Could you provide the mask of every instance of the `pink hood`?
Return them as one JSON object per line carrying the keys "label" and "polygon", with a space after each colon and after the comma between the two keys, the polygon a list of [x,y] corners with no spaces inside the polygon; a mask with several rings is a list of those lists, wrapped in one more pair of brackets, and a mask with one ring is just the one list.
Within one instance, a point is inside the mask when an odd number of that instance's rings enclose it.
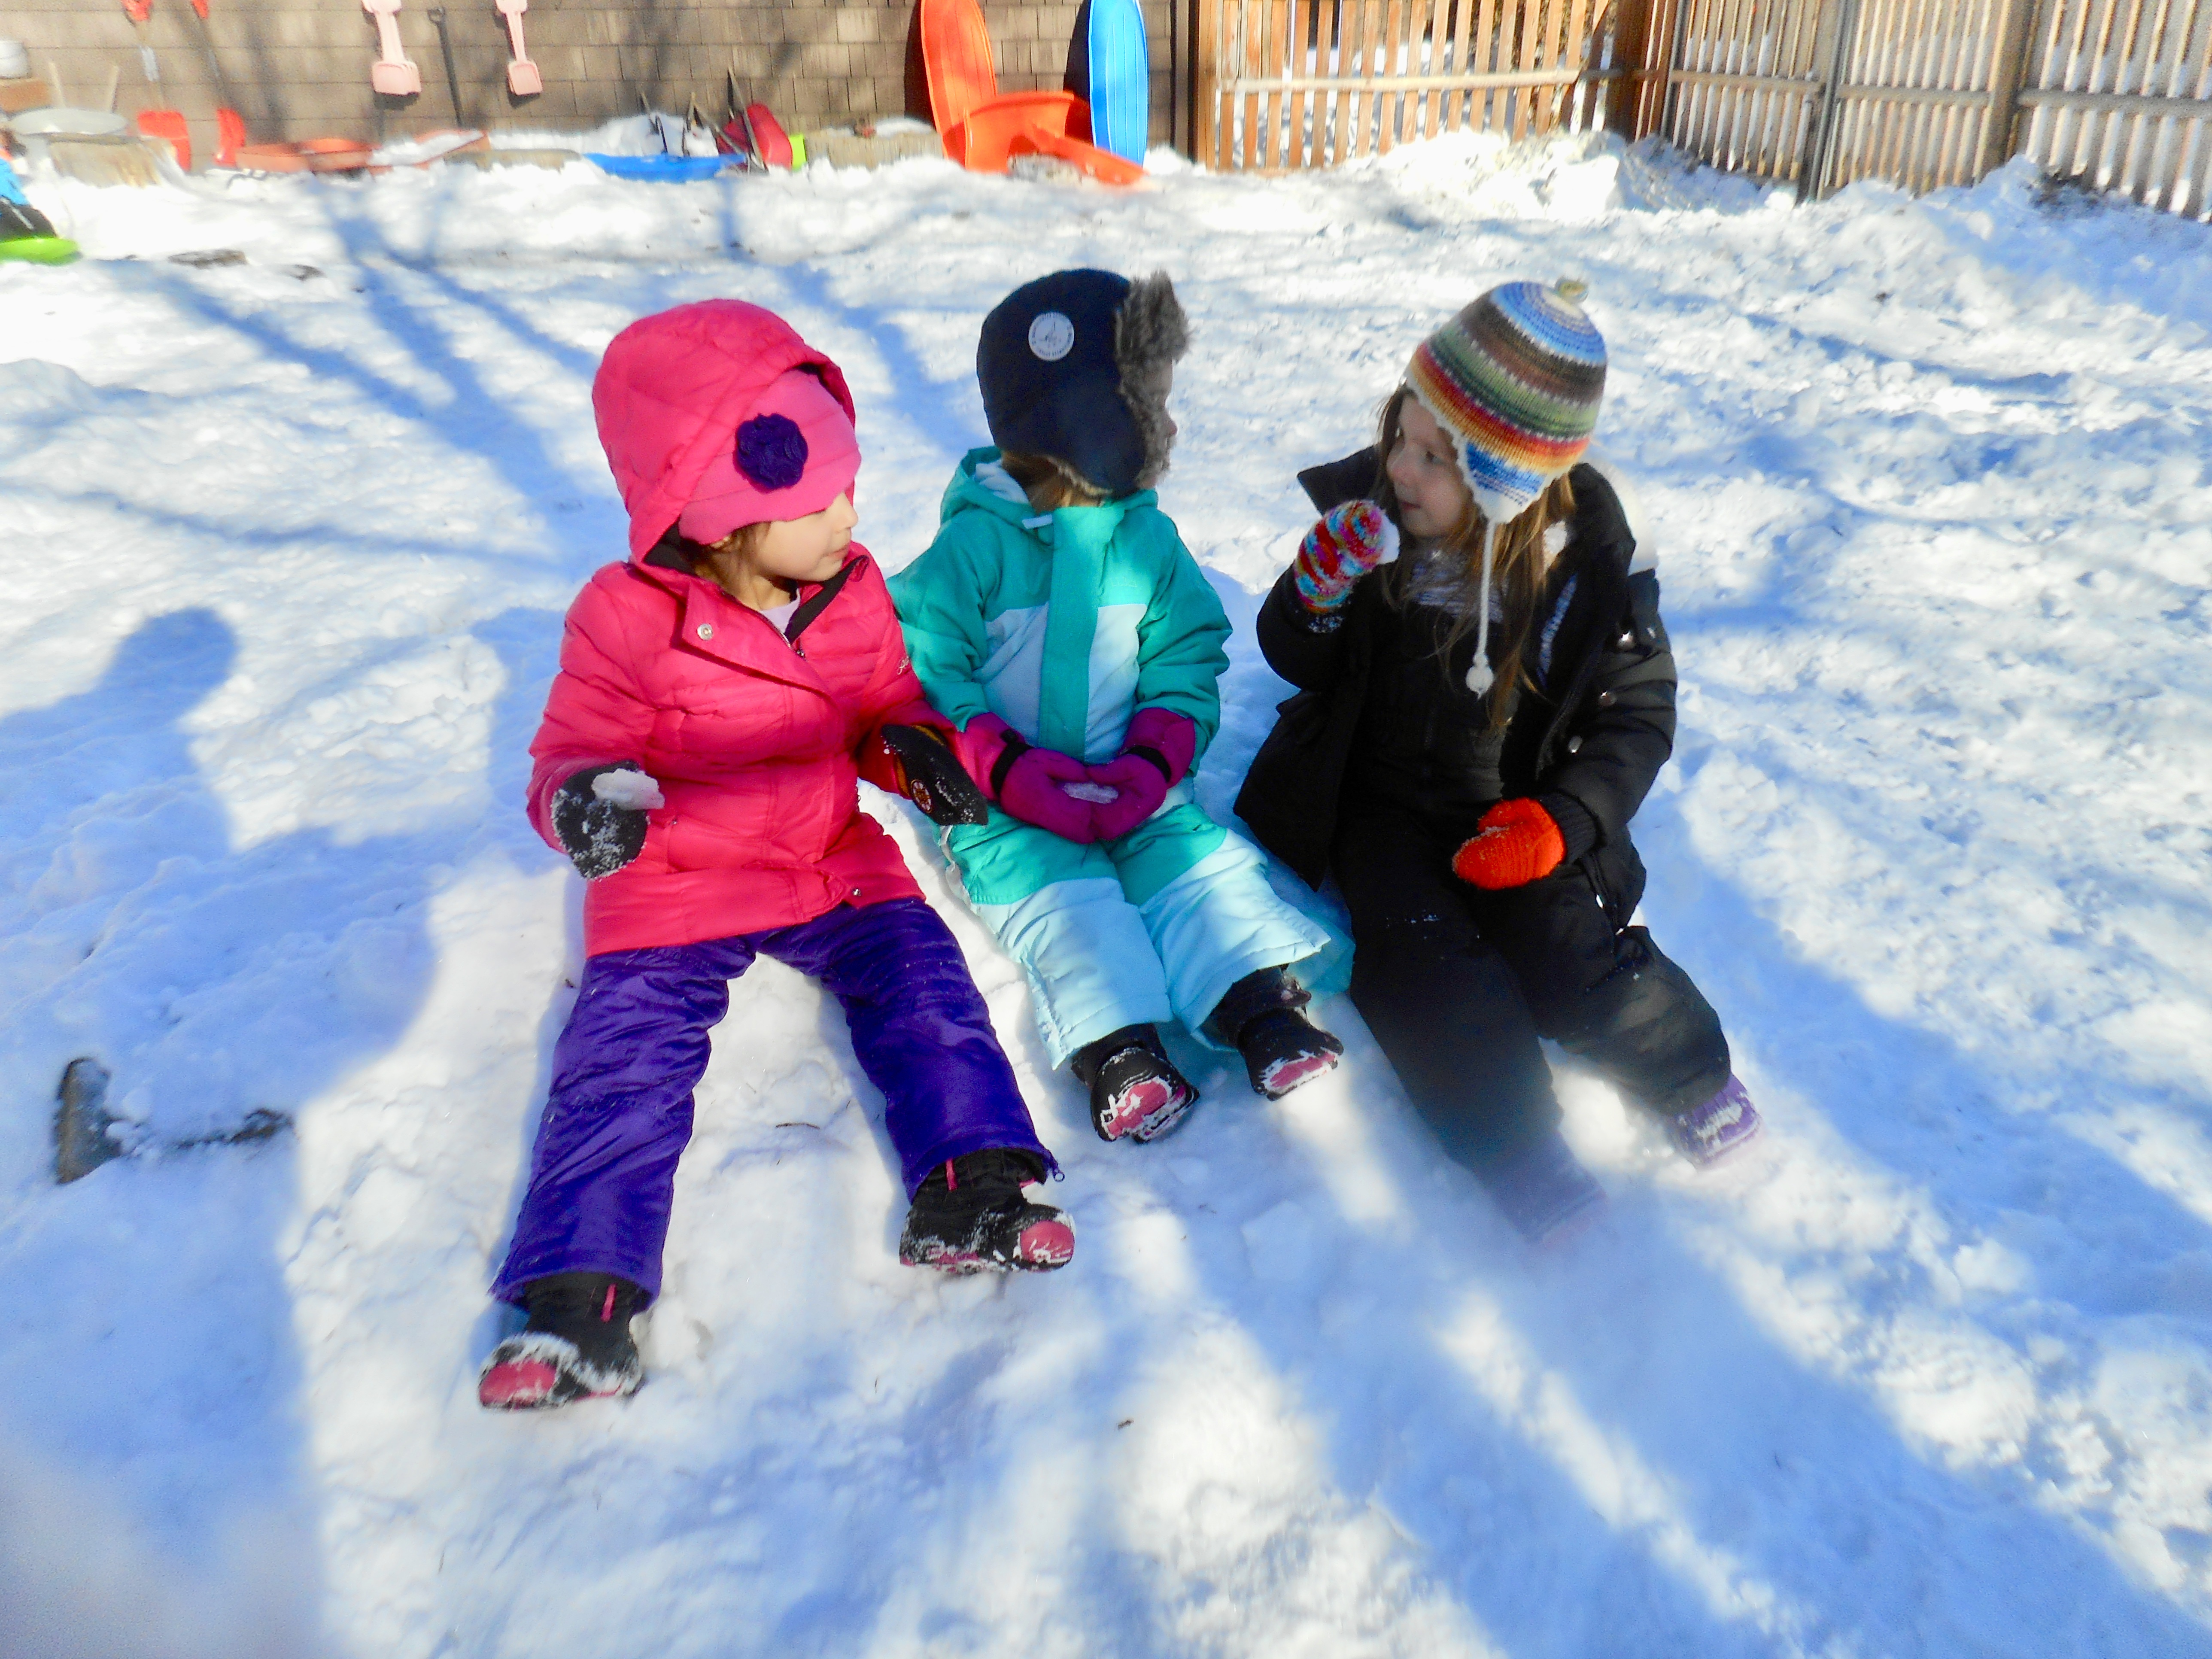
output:
{"label": "pink hood", "polygon": [[643,318],[621,331],[608,346],[593,383],[592,399],[599,434],[630,520],[630,556],[641,558],[673,526],[714,463],[729,451],[737,428],[782,374],[797,367],[812,370],[851,419],[855,407],[842,372],[774,313],[742,301],[713,299]]}

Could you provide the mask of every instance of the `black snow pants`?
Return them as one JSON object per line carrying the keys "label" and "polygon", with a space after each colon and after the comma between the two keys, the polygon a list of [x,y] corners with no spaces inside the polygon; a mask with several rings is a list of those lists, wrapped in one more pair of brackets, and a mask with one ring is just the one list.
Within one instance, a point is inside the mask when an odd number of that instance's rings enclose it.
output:
{"label": "black snow pants", "polygon": [[1539,1037],[1555,1040],[1644,1106],[1665,1116],[1689,1110],[1718,1091],[1730,1073],[1729,1051],[1717,1014],[1684,970],[1660,952],[1644,927],[1626,925],[1643,892],[1644,868],[1625,836],[1527,886],[1489,893],[1458,880],[1450,869],[1451,854],[1472,830],[1373,805],[1340,823],[1331,863],[1351,916],[1356,949],[1351,995],[1416,1106],[1454,1159],[1476,1169],[1518,1151],[1558,1124],[1559,1111]]}

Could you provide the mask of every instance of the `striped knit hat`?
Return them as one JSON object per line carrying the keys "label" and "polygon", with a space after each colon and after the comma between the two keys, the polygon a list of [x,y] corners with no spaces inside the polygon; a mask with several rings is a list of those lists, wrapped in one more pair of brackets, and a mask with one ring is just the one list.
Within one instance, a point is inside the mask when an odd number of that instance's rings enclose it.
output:
{"label": "striped knit hat", "polygon": [[1502,284],[1480,296],[1417,348],[1405,378],[1408,388],[1455,441],[1459,466],[1478,507],[1493,526],[1508,523],[1535,502],[1551,481],[1570,471],[1587,449],[1602,398],[1607,362],[1605,343],[1577,302],[1588,289],[1581,282],[1564,281],[1551,288],[1527,282]]}

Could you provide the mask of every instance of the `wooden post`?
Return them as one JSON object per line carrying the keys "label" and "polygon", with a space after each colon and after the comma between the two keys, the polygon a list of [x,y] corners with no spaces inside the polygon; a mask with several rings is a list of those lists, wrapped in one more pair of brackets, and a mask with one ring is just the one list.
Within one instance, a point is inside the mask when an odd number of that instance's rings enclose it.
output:
{"label": "wooden post", "polygon": [[1608,84],[1605,103],[1605,123],[1608,131],[1621,132],[1631,141],[1646,136],[1643,91],[1645,82],[1638,72],[1652,70],[1647,54],[1651,42],[1653,9],[1665,0],[1615,0],[1615,21],[1612,69],[1629,71]]}
{"label": "wooden post", "polygon": [[1820,107],[1817,121],[1809,125],[1808,154],[1800,171],[1799,200],[1817,201],[1826,193],[1833,145],[1842,108],[1837,92],[1845,81],[1859,11],[1859,0],[1831,0],[1823,8],[1822,24],[1834,32],[1816,48],[1816,61],[1821,61]]}
{"label": "wooden post", "polygon": [[1226,0],[1194,0],[1194,42],[1191,81],[1193,89],[1192,152],[1194,161],[1217,170],[1223,166],[1218,70],[1220,11]]}
{"label": "wooden post", "polygon": [[2010,158],[2013,149],[2020,106],[2018,100],[2026,69],[2028,39],[2033,27],[2035,8],[2034,0],[1997,0],[1996,50],[1990,73],[1990,102],[1968,183],[1976,182]]}

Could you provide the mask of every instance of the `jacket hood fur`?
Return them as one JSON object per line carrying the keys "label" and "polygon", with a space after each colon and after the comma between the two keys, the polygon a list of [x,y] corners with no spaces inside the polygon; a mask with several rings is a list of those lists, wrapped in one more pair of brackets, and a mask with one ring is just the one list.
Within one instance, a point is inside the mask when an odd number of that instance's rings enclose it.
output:
{"label": "jacket hood fur", "polygon": [[1143,446],[1144,459],[1135,483],[1139,489],[1152,489],[1169,468],[1172,437],[1164,396],[1151,391],[1189,348],[1188,319],[1165,271],[1132,280],[1130,290],[1116,313],[1115,354],[1122,398],[1133,416]]}

